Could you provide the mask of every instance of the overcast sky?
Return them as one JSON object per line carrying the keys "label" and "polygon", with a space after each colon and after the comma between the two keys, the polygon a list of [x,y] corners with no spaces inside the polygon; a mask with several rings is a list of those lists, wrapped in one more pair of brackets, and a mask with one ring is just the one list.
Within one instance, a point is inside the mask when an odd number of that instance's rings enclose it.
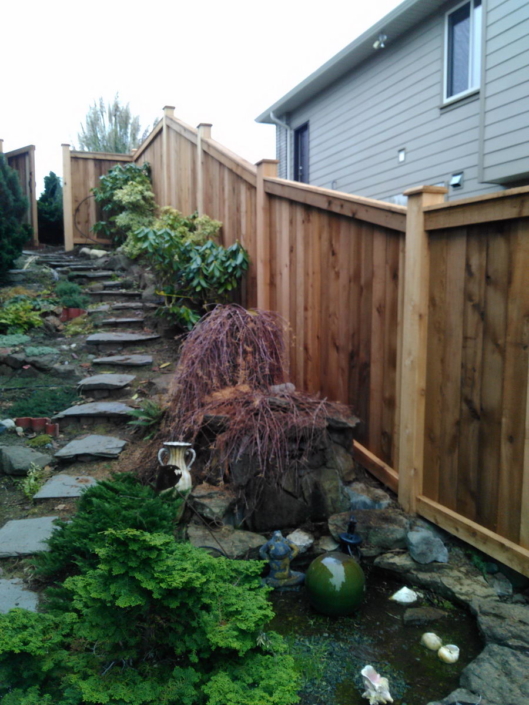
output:
{"label": "overcast sky", "polygon": [[257,3],[250,0],[203,0],[199,2],[135,2],[131,0],[59,0],[12,2],[3,4],[0,55],[2,70],[0,90],[0,138],[4,138],[4,152],[30,144],[36,144],[37,194],[42,190],[44,176],[52,170],[62,176],[61,142],[76,145],[78,131],[89,106],[101,96],[108,102],[118,91],[123,104],[129,102],[133,113],[140,116],[143,127],[162,115],[163,105],[175,105],[175,116],[195,127],[199,122],[213,122],[212,137],[251,162],[275,156],[275,127],[255,123],[254,118],[400,3],[396,0],[271,0]]}

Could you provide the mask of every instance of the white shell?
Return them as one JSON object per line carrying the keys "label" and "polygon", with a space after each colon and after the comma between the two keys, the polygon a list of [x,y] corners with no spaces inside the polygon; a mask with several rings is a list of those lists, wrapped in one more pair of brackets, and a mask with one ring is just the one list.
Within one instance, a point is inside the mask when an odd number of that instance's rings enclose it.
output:
{"label": "white shell", "polygon": [[421,644],[433,651],[438,651],[443,644],[439,636],[432,632],[428,632],[423,634],[421,638]]}
{"label": "white shell", "polygon": [[14,430],[15,428],[15,423],[13,420],[9,419],[7,419],[0,421],[0,423],[7,429]]}
{"label": "white shell", "polygon": [[460,651],[456,645],[448,644],[441,647],[438,651],[438,657],[443,661],[447,663],[454,663],[458,660]]}
{"label": "white shell", "polygon": [[415,592],[406,587],[403,587],[393,595],[392,595],[390,599],[402,604],[409,604],[415,602],[420,596]]}
{"label": "white shell", "polygon": [[377,673],[371,665],[367,665],[362,669],[361,673],[366,690],[361,696],[369,700],[370,705],[383,705],[386,703],[392,703],[394,699],[390,696],[388,679]]}

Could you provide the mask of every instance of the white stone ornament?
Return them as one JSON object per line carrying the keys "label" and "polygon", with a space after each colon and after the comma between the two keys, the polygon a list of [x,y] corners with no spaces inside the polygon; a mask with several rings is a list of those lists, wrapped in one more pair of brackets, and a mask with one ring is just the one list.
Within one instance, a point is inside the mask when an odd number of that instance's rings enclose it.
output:
{"label": "white stone ornament", "polygon": [[448,644],[441,647],[438,651],[438,656],[443,662],[451,664],[457,662],[460,652],[460,648],[452,644]]}
{"label": "white stone ornament", "polygon": [[390,598],[390,599],[402,604],[409,604],[417,601],[419,597],[418,593],[415,592],[406,587],[403,587],[393,595]]}
{"label": "white stone ornament", "polygon": [[377,673],[371,665],[366,665],[361,671],[361,673],[366,690],[361,696],[369,700],[370,705],[383,705],[386,703],[392,703],[394,699],[390,696],[388,679]]}
{"label": "white stone ornament", "polygon": [[438,651],[443,645],[441,638],[433,632],[427,632],[422,635],[421,640],[421,644],[429,649],[433,651]]}

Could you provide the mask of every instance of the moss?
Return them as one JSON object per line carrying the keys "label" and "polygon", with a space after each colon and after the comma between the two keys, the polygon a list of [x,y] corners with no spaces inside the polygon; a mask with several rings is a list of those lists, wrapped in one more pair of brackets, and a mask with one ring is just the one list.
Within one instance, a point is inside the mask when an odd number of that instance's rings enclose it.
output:
{"label": "moss", "polygon": [[52,443],[52,437],[47,434],[41,434],[30,440],[26,444],[32,448],[42,448],[47,446]]}

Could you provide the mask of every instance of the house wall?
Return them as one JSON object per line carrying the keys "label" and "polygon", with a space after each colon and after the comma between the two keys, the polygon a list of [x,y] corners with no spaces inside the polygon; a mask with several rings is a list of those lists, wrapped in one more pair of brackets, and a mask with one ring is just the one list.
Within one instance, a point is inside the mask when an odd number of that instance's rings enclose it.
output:
{"label": "house wall", "polygon": [[513,182],[529,183],[529,0],[488,0],[488,9],[485,32],[487,41],[485,47],[486,80],[481,102],[483,126],[482,135],[482,180],[508,184]]}
{"label": "house wall", "polygon": [[[479,147],[485,136],[480,131],[480,115],[482,100],[479,93],[442,107],[445,11],[457,3],[447,4],[443,12],[436,14],[392,44],[390,39],[385,49],[373,52],[372,58],[325,90],[312,100],[286,117],[294,129],[309,120],[310,184],[384,200],[397,200],[404,190],[422,183],[447,185],[453,173],[464,172],[463,188],[449,191],[448,199],[467,197],[499,190],[497,185],[479,182]],[[517,119],[523,122],[523,111],[528,99],[519,86],[511,88],[513,94],[519,98]],[[485,134],[489,151],[499,129],[496,112],[496,128],[489,127]],[[494,6],[492,24],[501,22],[502,14],[498,0],[490,0]],[[495,29],[491,28],[491,62],[499,59],[496,46],[501,40],[492,38]],[[286,130],[278,132],[278,156],[285,151]],[[508,0],[501,5],[524,5],[527,15],[528,0]],[[406,149],[406,162],[398,163],[399,149]],[[286,179],[285,163],[282,159],[279,174]],[[490,111],[498,107],[497,98],[488,103]],[[490,166],[494,158],[491,151],[485,163]],[[519,132],[521,140],[525,135],[526,124]]]}

